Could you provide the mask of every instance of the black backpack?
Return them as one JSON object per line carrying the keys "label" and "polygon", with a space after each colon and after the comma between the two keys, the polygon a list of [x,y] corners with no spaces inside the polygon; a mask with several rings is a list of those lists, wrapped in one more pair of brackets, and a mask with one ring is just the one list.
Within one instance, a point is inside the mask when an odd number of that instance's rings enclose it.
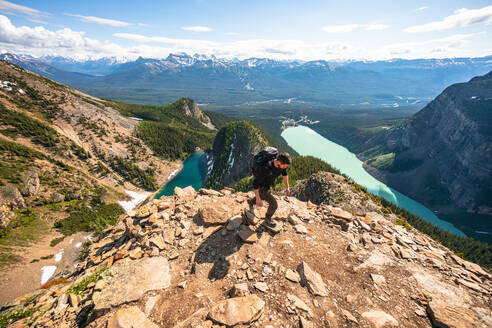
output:
{"label": "black backpack", "polygon": [[253,175],[256,175],[260,167],[264,166],[265,164],[274,159],[277,158],[278,154],[278,150],[276,148],[268,146],[263,149],[260,152],[254,156],[253,166],[252,167],[252,171]]}

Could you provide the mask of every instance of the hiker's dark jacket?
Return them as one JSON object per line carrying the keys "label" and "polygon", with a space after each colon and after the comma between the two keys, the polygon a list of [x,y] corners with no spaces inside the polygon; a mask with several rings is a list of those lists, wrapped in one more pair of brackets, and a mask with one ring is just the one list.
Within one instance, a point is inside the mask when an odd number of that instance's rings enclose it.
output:
{"label": "hiker's dark jacket", "polygon": [[259,189],[259,187],[265,187],[269,188],[273,185],[275,181],[280,175],[287,176],[287,170],[285,169],[278,168],[274,166],[274,160],[272,160],[258,167],[257,173],[254,175],[253,184],[253,189]]}

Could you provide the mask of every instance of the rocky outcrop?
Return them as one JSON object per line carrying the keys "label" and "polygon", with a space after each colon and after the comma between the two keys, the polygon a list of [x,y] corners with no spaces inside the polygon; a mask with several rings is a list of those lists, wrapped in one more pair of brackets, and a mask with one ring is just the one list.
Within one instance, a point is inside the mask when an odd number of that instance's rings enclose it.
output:
{"label": "rocky outcrop", "polygon": [[303,201],[310,201],[316,204],[334,204],[344,209],[355,213],[364,211],[369,212],[378,209],[372,203],[366,202],[364,194],[353,192],[357,188],[353,182],[339,175],[327,172],[319,172],[312,175],[307,179],[298,181],[291,187],[291,195]]}
{"label": "rocky outcrop", "polygon": [[22,196],[17,187],[11,184],[9,184],[0,187],[0,206],[6,206],[12,210],[25,208],[24,198]]}
{"label": "rocky outcrop", "polygon": [[34,196],[38,193],[40,186],[40,182],[38,173],[37,169],[33,168],[31,168],[31,169],[23,173],[22,178],[22,183],[21,192],[23,196],[28,197]]}
{"label": "rocky outcrop", "polygon": [[385,161],[382,157],[366,162],[380,169],[373,174],[383,178],[386,183],[407,195],[428,205],[452,204],[467,211],[492,215],[491,190],[490,178],[492,174],[492,139],[490,135],[492,114],[490,110],[492,103],[492,71],[484,76],[476,77],[465,83],[455,84],[445,89],[442,93],[405,123],[389,131],[380,139],[369,141],[368,144],[381,146],[386,154]]}
{"label": "rocky outcrop", "polygon": [[184,112],[186,116],[193,117],[206,127],[211,130],[216,130],[215,126],[212,123],[209,117],[204,113],[203,112],[193,100],[189,98],[183,98],[179,100],[180,104],[180,109]]}
{"label": "rocky outcrop", "polygon": [[[151,200],[137,209],[135,216],[126,216],[117,225],[107,228],[87,246],[87,254],[74,270],[65,272],[65,279],[49,282],[46,288],[20,298],[5,306],[2,314],[33,309],[33,317],[17,320],[15,327],[30,323],[32,327],[195,327],[276,327],[430,327],[488,327],[492,321],[491,307],[492,275],[479,266],[461,259],[439,243],[413,229],[409,230],[394,223],[394,216],[382,213],[380,206],[367,200],[377,211],[354,213],[323,203],[304,202],[292,197],[278,197],[279,210],[273,215],[279,229],[273,233],[261,224],[262,210],[249,211],[247,200],[253,194],[235,193],[228,189],[217,191],[202,189],[197,193],[177,188],[174,196]],[[230,212],[219,210],[220,219],[209,222],[214,215],[211,208],[226,205],[231,207]],[[351,190],[351,185],[346,183],[353,200],[364,191]],[[244,230],[249,230],[247,241],[241,236]],[[246,219],[246,213],[253,213],[253,220]],[[211,210],[203,213],[203,207]]]}
{"label": "rocky outcrop", "polygon": [[267,138],[262,130],[249,122],[242,121],[230,122],[221,128],[214,139],[213,148],[206,157],[208,172],[206,182],[206,186],[218,189],[224,186],[232,186],[240,180],[250,175],[254,155],[268,144]]}

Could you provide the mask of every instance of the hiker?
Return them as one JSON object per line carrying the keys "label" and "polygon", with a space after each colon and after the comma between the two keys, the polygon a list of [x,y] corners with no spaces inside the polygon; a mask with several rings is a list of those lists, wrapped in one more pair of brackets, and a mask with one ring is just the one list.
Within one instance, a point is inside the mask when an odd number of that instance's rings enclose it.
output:
{"label": "hiker", "polygon": [[255,197],[247,202],[251,206],[256,205],[259,207],[263,206],[263,200],[267,201],[269,205],[263,224],[267,227],[273,228],[277,225],[271,220],[273,215],[278,207],[277,201],[270,192],[270,190],[278,176],[282,175],[283,181],[286,187],[286,195],[290,196],[290,191],[288,179],[287,168],[291,161],[289,153],[285,152],[279,154],[277,149],[273,147],[266,147],[255,156],[252,170],[253,176],[253,186]]}

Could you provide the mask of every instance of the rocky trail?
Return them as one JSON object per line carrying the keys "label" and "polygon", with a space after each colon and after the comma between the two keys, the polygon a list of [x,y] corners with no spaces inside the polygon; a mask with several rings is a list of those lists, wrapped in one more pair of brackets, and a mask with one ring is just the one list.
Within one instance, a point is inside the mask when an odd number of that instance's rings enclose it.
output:
{"label": "rocky trail", "polygon": [[249,209],[246,201],[251,195],[226,189],[219,191],[201,189],[198,193],[189,187],[184,189],[176,188],[174,196],[151,200],[123,218],[118,225],[107,228],[90,246],[87,257],[72,271],[52,282],[52,286],[21,297],[4,306],[4,313],[24,313],[7,327],[24,327],[29,324],[33,327],[202,327],[461,327],[492,327],[491,299],[492,276],[478,265],[463,260],[435,241],[413,229],[409,230],[395,223],[395,215],[382,215],[375,204],[349,212],[341,208],[304,202],[292,197],[278,197],[279,207],[275,215],[278,233],[268,232],[258,219],[266,209]]}

